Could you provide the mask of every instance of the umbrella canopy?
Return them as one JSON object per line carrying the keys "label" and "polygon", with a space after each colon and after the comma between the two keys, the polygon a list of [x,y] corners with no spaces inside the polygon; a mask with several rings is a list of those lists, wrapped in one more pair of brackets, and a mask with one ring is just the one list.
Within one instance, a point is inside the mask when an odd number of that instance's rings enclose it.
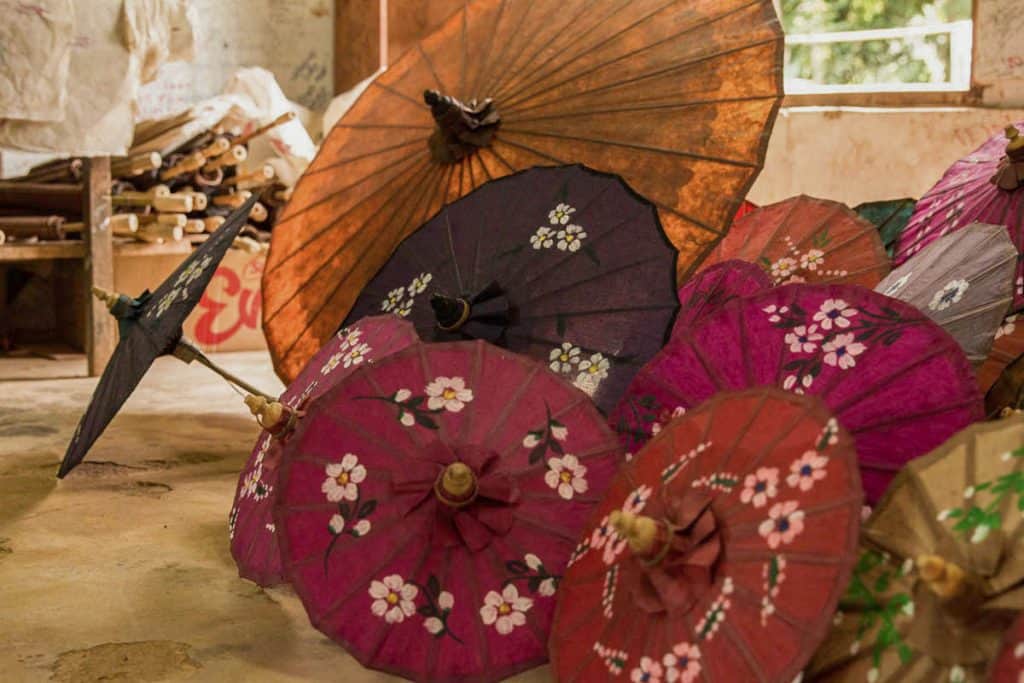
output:
{"label": "umbrella canopy", "polygon": [[495,681],[545,662],[547,636],[560,577],[583,526],[622,460],[622,450],[588,397],[534,361],[480,341],[415,345],[352,373],[315,403],[286,444],[275,517],[286,572],[315,626],[344,647],[364,665],[425,681]]}
{"label": "umbrella canopy", "polygon": [[[251,580],[262,586],[274,585],[284,581],[273,513],[282,448],[281,440],[288,434],[275,436],[266,428],[261,434],[245,466],[240,473],[234,501],[229,517],[230,547],[241,577]],[[278,400],[292,410],[303,410],[364,363],[370,363],[420,341],[411,324],[394,315],[388,314],[366,318],[338,332],[311,360],[292,384],[287,387]]]}
{"label": "umbrella canopy", "polygon": [[985,406],[986,414],[990,417],[998,416],[1007,409],[1015,410],[1024,408],[1024,355],[1021,355],[1005,367],[997,380],[985,394]]}
{"label": "umbrella canopy", "polygon": [[564,578],[550,643],[554,671],[559,681],[765,681],[791,683],[824,636],[855,559],[862,499],[853,441],[819,400],[764,387],[737,393],[723,393],[663,429],[616,478],[598,508]]}
{"label": "umbrella canopy", "polygon": [[677,290],[680,307],[672,332],[673,337],[692,327],[696,326],[708,315],[714,312],[727,302],[734,299],[753,295],[770,288],[773,282],[763,269],[751,263],[735,259],[718,263],[703,270]]}
{"label": "umbrella canopy", "polygon": [[[893,263],[899,265],[939,237],[977,222],[1005,226],[1019,253],[1024,237],[1024,157],[1024,138],[1018,134],[1017,127],[1009,126],[1004,134],[997,134],[972,153],[949,168],[938,183],[921,198],[907,227],[899,238]],[[1019,310],[1024,304],[1024,266],[1018,264],[1014,308]]]}
{"label": "umbrella canopy", "polygon": [[602,410],[611,410],[636,371],[663,346],[678,305],[674,273],[675,250],[663,234],[655,208],[633,192],[620,178],[577,166],[531,169],[489,183],[447,207],[404,242],[362,292],[348,320],[390,310],[410,319],[423,340],[483,339],[544,361],[551,369],[591,395]]}
{"label": "umbrella canopy", "polygon": [[1016,418],[974,425],[928,455],[907,465],[863,527],[863,551],[830,633],[808,669],[809,679],[895,681],[985,681],[985,671],[998,650],[1002,636],[1024,604],[1024,559],[1020,551],[1022,488],[1024,469],[1024,418]]}
{"label": "umbrella canopy", "polygon": [[1024,353],[1024,321],[1018,321],[1018,314],[1011,314],[1005,318],[996,333],[993,344],[986,360],[978,370],[978,380],[982,391],[987,391],[998,379],[1006,366]]}
{"label": "umbrella canopy", "polygon": [[659,412],[693,408],[719,391],[766,385],[820,396],[856,440],[865,492],[870,501],[876,501],[901,464],[930,450],[968,424],[983,417],[982,400],[970,364],[954,339],[914,307],[865,289],[848,285],[787,285],[730,303],[687,334],[676,338],[636,375],[628,391],[610,418],[631,451],[647,440]]}
{"label": "umbrella canopy", "polygon": [[724,0],[695,3],[689,0],[643,0],[597,3],[587,0],[475,0],[456,13],[432,35],[419,42],[376,78],[332,130],[276,223],[263,282],[263,324],[278,374],[290,380],[347,316],[357,296],[401,240],[446,205],[485,182],[530,167],[580,162],[621,176],[657,206],[667,233],[680,252],[679,269],[688,271],[725,232],[762,165],[770,130],[782,95],[783,36],[771,0]]}
{"label": "umbrella canopy", "polygon": [[975,365],[985,361],[1013,297],[1013,283],[1018,253],[1002,226],[975,224],[969,228],[940,238],[890,273],[875,289],[885,295],[911,303],[934,320],[955,338]]}
{"label": "umbrella canopy", "polygon": [[1024,615],[1017,618],[1012,626],[1004,636],[998,657],[994,662],[990,675],[990,683],[1021,683],[1024,679]]}
{"label": "umbrella canopy", "polygon": [[[57,475],[61,479],[79,464],[138,384],[157,356],[173,352],[182,336],[182,324],[199,301],[218,265],[240,230],[246,223],[250,210],[258,198],[254,195],[227,218],[220,228],[190,254],[172,274],[152,293],[145,291],[136,300],[124,295],[109,298],[110,312],[118,318],[120,339],[68,446]],[[198,354],[198,350],[190,348],[191,353]]]}
{"label": "umbrella canopy", "polygon": [[880,201],[863,203],[855,207],[854,211],[862,218],[876,226],[887,255],[891,257],[894,255],[897,241],[909,222],[914,210],[916,199],[905,198],[901,199]]}
{"label": "umbrella canopy", "polygon": [[889,261],[875,227],[841,203],[802,195],[757,209],[737,220],[732,229],[702,264],[701,269],[728,259],[740,259],[760,265],[771,277],[775,284],[800,282],[821,283],[845,283],[874,287],[889,271]]}

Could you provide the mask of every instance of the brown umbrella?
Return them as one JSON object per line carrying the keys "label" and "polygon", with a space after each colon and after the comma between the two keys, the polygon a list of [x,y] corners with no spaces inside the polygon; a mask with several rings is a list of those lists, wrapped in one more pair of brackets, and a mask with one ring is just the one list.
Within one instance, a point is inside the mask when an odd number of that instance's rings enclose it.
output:
{"label": "brown umbrella", "polygon": [[452,16],[439,30],[413,47],[372,83],[331,132],[276,224],[263,282],[264,327],[278,374],[291,379],[347,315],[356,297],[401,240],[440,209],[482,183],[529,167],[579,162],[601,171],[616,173],[656,205],[667,234],[680,251],[679,270],[688,272],[724,233],[759,170],[782,91],[782,33],[770,0],[617,0],[611,3],[588,0],[476,0]]}
{"label": "brown umbrella", "polygon": [[1024,353],[1024,318],[1019,318],[1019,314],[1012,314],[1005,318],[996,333],[994,341],[986,360],[978,370],[978,379],[981,390],[987,392],[1000,377],[1006,367]]}
{"label": "brown umbrella", "polygon": [[1024,608],[1024,553],[1019,552],[1024,525],[1024,418],[1018,417],[971,426],[928,455],[905,466],[863,529],[861,556],[831,632],[808,668],[810,680],[869,681],[947,681],[963,683],[986,681],[985,672],[1017,610]]}

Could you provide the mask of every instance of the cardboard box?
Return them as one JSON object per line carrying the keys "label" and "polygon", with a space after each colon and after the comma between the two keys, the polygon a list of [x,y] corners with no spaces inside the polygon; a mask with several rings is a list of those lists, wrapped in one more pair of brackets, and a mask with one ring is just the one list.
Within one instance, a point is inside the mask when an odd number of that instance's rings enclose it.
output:
{"label": "cardboard box", "polygon": [[[206,352],[263,350],[267,347],[261,326],[261,304],[260,283],[265,262],[265,255],[255,255],[233,249],[228,251],[212,278],[198,305],[183,325],[184,334]],[[152,290],[178,266],[184,257],[176,256],[143,256],[123,257],[115,259],[114,277],[116,290],[135,295],[148,288]]]}

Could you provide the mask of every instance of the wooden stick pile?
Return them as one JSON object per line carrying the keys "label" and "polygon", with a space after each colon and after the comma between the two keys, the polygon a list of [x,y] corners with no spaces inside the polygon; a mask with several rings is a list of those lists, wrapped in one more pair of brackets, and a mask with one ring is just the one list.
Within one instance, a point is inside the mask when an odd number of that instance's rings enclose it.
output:
{"label": "wooden stick pile", "polygon": [[[253,194],[260,195],[235,246],[256,254],[267,249],[276,215],[290,195],[290,190],[275,180],[274,168],[268,164],[242,171],[240,165],[248,159],[248,141],[295,117],[292,112],[248,133],[219,125],[163,153],[151,151],[111,158],[112,183],[110,193],[113,210],[110,226],[116,242],[135,241],[154,243],[177,242],[201,243],[224,221],[225,217]],[[54,160],[35,167],[21,177],[0,182],[0,243],[79,239],[82,231],[82,158]]]}

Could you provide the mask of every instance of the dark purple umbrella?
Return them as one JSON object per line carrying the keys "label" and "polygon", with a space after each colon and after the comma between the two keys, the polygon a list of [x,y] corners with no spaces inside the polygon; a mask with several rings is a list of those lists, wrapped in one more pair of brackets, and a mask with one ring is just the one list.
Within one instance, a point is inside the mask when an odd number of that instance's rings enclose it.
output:
{"label": "dark purple umbrella", "polygon": [[676,252],[663,231],[655,207],[635,193],[621,178],[578,165],[531,169],[486,184],[447,207],[399,245],[395,253],[361,294],[345,324],[385,311],[409,318],[424,341],[482,339],[546,362],[549,368],[589,394],[601,409],[608,411],[622,394],[636,371],[662,347],[678,307],[675,284]]}
{"label": "dark purple umbrella", "polygon": [[[100,379],[87,410],[80,421],[63,459],[57,477],[62,478],[78,465],[138,384],[154,360],[161,355],[172,353],[186,362],[196,360],[226,375],[190,344],[182,341],[182,324],[199,301],[219,263],[243,226],[258,196],[254,195],[226,219],[220,228],[200,246],[152,293],[145,291],[136,299],[127,296],[97,292],[108,304],[112,313],[118,320],[120,340]],[[260,393],[236,378],[228,376],[229,380],[253,393]]]}

